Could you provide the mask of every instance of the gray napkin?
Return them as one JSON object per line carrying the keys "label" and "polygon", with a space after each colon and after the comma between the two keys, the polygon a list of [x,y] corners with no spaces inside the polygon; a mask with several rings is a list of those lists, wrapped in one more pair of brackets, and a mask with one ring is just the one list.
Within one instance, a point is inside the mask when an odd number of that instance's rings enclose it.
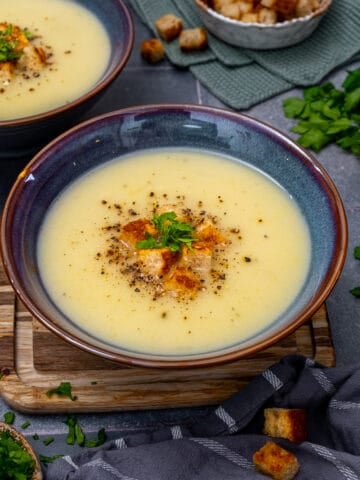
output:
{"label": "gray napkin", "polygon": [[65,457],[48,466],[46,480],[111,480],[115,479],[132,480],[247,480],[268,478],[257,472],[252,464],[252,454],[270,438],[262,434],[264,407],[305,408],[308,416],[308,440],[300,444],[294,444],[284,439],[272,439],[297,456],[301,468],[295,480],[360,480],[360,365],[344,367],[326,368],[302,356],[295,355],[286,357],[253,380],[250,384],[221,405],[214,408],[210,415],[200,420],[187,422],[150,433],[142,433],[109,442],[95,450],[89,449],[74,457]]}
{"label": "gray napkin", "polygon": [[[203,52],[181,53],[176,40],[164,45],[168,58],[176,67],[189,68],[196,77],[202,83],[216,96],[229,106],[236,109],[246,109],[268,98],[298,86],[308,86],[319,82],[334,69],[352,61],[360,51],[360,0],[333,0],[333,4],[315,32],[307,39],[299,44],[288,48],[266,51],[258,51],[233,47],[209,34],[209,49]],[[131,0],[130,4],[155,35],[154,22],[158,17],[166,13],[174,13],[183,19],[185,28],[189,28],[202,25],[193,0]]]}

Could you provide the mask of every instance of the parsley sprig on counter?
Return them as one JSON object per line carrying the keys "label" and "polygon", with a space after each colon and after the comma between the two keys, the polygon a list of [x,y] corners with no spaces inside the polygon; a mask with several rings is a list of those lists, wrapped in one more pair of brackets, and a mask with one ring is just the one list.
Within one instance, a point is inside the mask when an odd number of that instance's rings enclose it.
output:
{"label": "parsley sprig on counter", "polygon": [[360,68],[348,72],[341,89],[337,89],[330,81],[323,84],[306,88],[303,93],[303,98],[295,97],[286,98],[283,102],[283,107],[286,117],[300,120],[290,131],[299,134],[298,143],[317,152],[330,143],[335,143],[340,147],[360,157]]}
{"label": "parsley sprig on counter", "polygon": [[[355,297],[360,298],[360,285],[356,287],[355,287],[350,291]],[[358,260],[360,260],[360,245],[354,248],[354,258]]]}
{"label": "parsley sprig on counter", "polygon": [[180,251],[182,246],[187,245],[190,249],[194,240],[194,227],[188,223],[177,221],[177,216],[175,212],[166,212],[160,215],[154,215],[152,221],[158,233],[156,236],[152,236],[150,233],[146,233],[146,239],[138,242],[135,247],[143,249],[168,248],[174,252]]}

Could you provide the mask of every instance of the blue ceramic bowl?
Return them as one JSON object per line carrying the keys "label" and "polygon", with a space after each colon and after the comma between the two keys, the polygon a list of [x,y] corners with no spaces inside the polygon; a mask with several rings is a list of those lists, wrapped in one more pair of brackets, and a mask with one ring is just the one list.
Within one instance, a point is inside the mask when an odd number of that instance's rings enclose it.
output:
{"label": "blue ceramic bowl", "polygon": [[[38,153],[19,176],[10,193],[4,209],[1,228],[2,257],[7,274],[16,292],[31,313],[51,330],[70,343],[92,353],[117,361],[135,365],[159,367],[184,367],[210,365],[234,360],[252,354],[269,346],[291,333],[319,309],[331,291],[343,267],[347,245],[347,223],[342,202],[332,181],[322,167],[309,153],[279,131],[266,124],[248,116],[208,107],[187,105],[158,105],[131,108],[110,113],[85,122],[61,135]],[[243,160],[270,176],[287,190],[298,204],[308,224],[311,237],[311,265],[305,282],[300,292],[286,311],[267,328],[251,338],[228,347],[202,354],[181,356],[144,354],[126,350],[121,347],[108,344],[92,336],[75,325],[52,303],[41,281],[38,270],[36,251],[38,233],[49,205],[59,193],[75,179],[92,169],[119,156],[142,150],[165,147],[180,147],[201,149]]]}
{"label": "blue ceramic bowl", "polygon": [[132,19],[126,6],[122,0],[94,0],[90,2],[86,0],[71,0],[71,1],[87,8],[102,22],[110,38],[111,48],[110,58],[106,69],[95,85],[82,96],[66,104],[52,110],[31,116],[10,120],[0,121],[0,158],[6,158],[26,155],[36,151],[57,135],[74,125],[85,112],[91,108],[101,95],[123,69],[130,55],[133,46],[134,34]]}

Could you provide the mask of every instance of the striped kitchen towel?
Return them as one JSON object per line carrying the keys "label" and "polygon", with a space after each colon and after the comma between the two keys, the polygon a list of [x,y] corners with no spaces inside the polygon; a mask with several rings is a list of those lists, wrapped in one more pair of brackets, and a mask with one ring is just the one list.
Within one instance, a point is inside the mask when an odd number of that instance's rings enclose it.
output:
{"label": "striped kitchen towel", "polygon": [[[294,355],[286,357],[265,371],[223,404],[215,407],[208,416],[146,433],[139,433],[111,441],[96,449],[84,449],[83,453],[62,458],[49,465],[46,472],[46,480],[111,480],[115,479],[132,480],[219,480],[232,479],[261,480],[265,477],[255,469],[251,456],[270,439],[294,454],[301,466],[295,480],[360,480],[360,364],[346,367],[324,367],[303,356]],[[308,437],[301,443],[294,443],[285,439],[269,437],[263,434],[264,407],[301,408],[306,410]]]}

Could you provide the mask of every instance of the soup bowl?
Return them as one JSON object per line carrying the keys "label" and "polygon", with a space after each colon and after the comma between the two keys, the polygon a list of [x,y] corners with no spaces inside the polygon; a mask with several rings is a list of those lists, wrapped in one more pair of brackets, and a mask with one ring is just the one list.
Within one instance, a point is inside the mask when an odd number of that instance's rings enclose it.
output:
{"label": "soup bowl", "polygon": [[[54,137],[77,122],[81,116],[89,110],[111,84],[123,69],[126,64],[132,50],[134,37],[133,24],[132,19],[127,7],[122,0],[109,0],[105,2],[98,0],[90,2],[83,0],[71,0],[68,5],[74,4],[78,8],[84,7],[104,28],[109,40],[110,48],[109,58],[103,70],[91,86],[62,104],[33,114],[26,114],[18,118],[0,119],[0,141],[2,146],[0,152],[0,158],[17,157],[32,154]],[[86,67],[82,73],[86,79],[87,71]],[[66,30],[62,35],[67,35]],[[58,89],[53,89],[55,94]],[[5,91],[0,95],[6,95]],[[27,91],[28,96],[32,94]],[[76,18],[79,18],[79,11]]]}
{"label": "soup bowl", "polygon": [[[162,368],[167,367],[178,368],[208,366],[237,360],[266,348],[293,332],[316,312],[327,298],[341,273],[347,249],[347,223],[343,205],[336,188],[327,173],[311,154],[275,128],[249,116],[211,107],[177,104],[167,105],[163,104],[137,107],[116,111],[88,120],[60,135],[35,155],[16,180],[5,204],[1,226],[1,251],[5,270],[15,291],[26,307],[39,321],[70,344],[102,357],[131,365]],[[132,348],[111,340],[105,340],[76,323],[76,318],[70,318],[49,294],[40,273],[39,262],[39,236],[50,205],[76,179],[87,175],[95,168],[100,169],[117,157],[121,161],[134,154],[159,150],[192,150],[231,158],[235,165],[244,164],[269,177],[297,204],[309,232],[309,267],[298,291],[283,311],[268,320],[267,324],[246,338],[232,340],[226,344],[199,351],[158,353],[147,349]],[[119,179],[119,192],[127,181]],[[97,287],[88,285],[89,295]],[[143,170],[140,166],[136,173],[140,178]],[[118,316],[121,322],[121,302]],[[196,189],[200,186],[194,184],[191,188]],[[223,182],[219,174],[218,182]]]}

